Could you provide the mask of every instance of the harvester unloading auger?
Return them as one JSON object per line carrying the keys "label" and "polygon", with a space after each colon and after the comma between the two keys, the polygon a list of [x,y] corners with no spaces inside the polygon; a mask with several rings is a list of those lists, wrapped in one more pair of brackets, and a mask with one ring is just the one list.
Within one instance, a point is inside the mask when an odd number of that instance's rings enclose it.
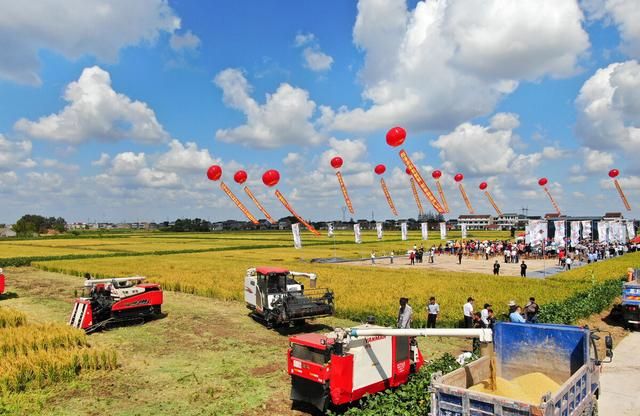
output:
{"label": "harvester unloading auger", "polygon": [[[246,304],[254,318],[264,323],[269,327],[293,324],[298,326],[304,324],[306,319],[334,315],[333,293],[330,289],[316,287],[317,274],[291,271],[282,268],[268,267],[249,268],[246,274],[244,287]],[[297,281],[295,277],[305,277],[309,279],[309,289],[305,289],[304,285]]]}
{"label": "harvester unloading auger", "polygon": [[131,277],[104,279],[86,279],[84,285],[84,296],[76,299],[72,313],[69,320],[69,325],[77,328],[84,329],[88,334],[103,329],[107,329],[117,326],[142,324],[147,320],[162,315],[161,308],[163,301],[163,293],[160,285],[151,283],[144,283],[145,277],[135,276]]}

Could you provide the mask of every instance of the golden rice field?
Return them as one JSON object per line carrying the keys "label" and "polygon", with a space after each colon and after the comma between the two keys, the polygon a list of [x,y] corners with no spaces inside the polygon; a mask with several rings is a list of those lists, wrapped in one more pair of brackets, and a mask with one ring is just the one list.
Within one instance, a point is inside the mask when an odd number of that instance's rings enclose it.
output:
{"label": "golden rice field", "polygon": [[627,255],[623,257],[572,270],[543,280],[435,270],[397,269],[310,263],[310,258],[331,257],[335,254],[339,257],[366,257],[373,248],[379,254],[393,250],[407,250],[414,242],[385,241],[362,245],[348,244],[309,246],[297,251],[291,247],[167,255],[38,262],[35,266],[48,270],[80,275],[86,272],[102,277],[122,276],[140,274],[163,285],[165,289],[207,296],[219,299],[241,301],[243,297],[243,276],[247,268],[262,265],[284,266],[293,270],[316,272],[319,277],[319,286],[331,288],[335,292],[337,315],[358,320],[369,315],[376,315],[388,322],[395,317],[398,297],[407,296],[420,317],[429,296],[436,296],[441,306],[443,320],[453,324],[460,319],[462,305],[468,296],[474,296],[479,304],[491,302],[498,313],[506,312],[508,301],[513,299],[520,303],[535,295],[540,304],[563,299],[591,284],[592,277],[598,280],[616,278],[624,274],[628,266],[637,266],[640,261],[640,253]]}
{"label": "golden rice field", "polygon": [[107,370],[115,368],[117,364],[116,352],[110,349],[95,349],[90,347],[83,331],[61,324],[29,324],[24,313],[8,308],[0,307],[0,395],[23,391],[29,388],[39,388],[56,382],[70,380],[82,371],[91,370]]}

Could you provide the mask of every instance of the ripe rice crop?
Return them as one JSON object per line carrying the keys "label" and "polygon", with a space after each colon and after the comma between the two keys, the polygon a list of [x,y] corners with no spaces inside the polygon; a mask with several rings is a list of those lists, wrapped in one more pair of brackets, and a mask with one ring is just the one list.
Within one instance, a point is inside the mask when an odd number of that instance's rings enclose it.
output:
{"label": "ripe rice crop", "polygon": [[[162,284],[165,289],[229,300],[242,301],[244,273],[247,268],[262,265],[286,266],[292,270],[318,273],[318,286],[332,288],[336,296],[336,312],[338,316],[360,320],[371,314],[378,317],[380,323],[393,323],[397,312],[399,296],[409,297],[413,307],[416,324],[421,325],[425,319],[424,307],[430,295],[436,296],[441,306],[441,324],[456,325],[462,316],[462,307],[468,296],[474,296],[477,310],[486,302],[491,303],[497,314],[506,313],[508,301],[513,300],[522,304],[531,296],[535,296],[539,304],[559,301],[589,287],[594,282],[616,278],[624,274],[628,267],[636,266],[640,259],[640,253],[629,254],[622,257],[579,268],[542,280],[430,269],[384,268],[308,263],[311,258],[333,256],[334,246],[307,246],[301,250],[282,248],[137,257],[113,259],[91,259],[38,262],[37,266],[43,269],[79,275],[89,272],[98,277],[115,277],[138,274],[147,276],[150,281]],[[337,256],[367,255],[373,247],[379,252],[409,245],[405,242],[386,241],[369,245],[339,244],[335,247]]]}
{"label": "ripe rice crop", "polygon": [[86,336],[83,331],[60,324],[28,324],[23,313],[7,308],[0,308],[0,395],[22,391],[31,387],[37,388],[60,381],[71,379],[84,370],[114,369],[118,363],[115,351],[108,349],[95,349],[90,347]]}
{"label": "ripe rice crop", "polygon": [[26,324],[26,315],[19,311],[12,309],[0,307],[0,328],[18,327]]}

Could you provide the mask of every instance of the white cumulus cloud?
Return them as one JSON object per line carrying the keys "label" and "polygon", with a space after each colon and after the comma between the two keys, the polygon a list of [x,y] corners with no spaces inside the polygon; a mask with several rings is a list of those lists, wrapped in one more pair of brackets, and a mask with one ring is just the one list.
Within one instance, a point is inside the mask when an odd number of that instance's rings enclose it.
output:
{"label": "white cumulus cloud", "polygon": [[16,141],[12,141],[6,138],[4,135],[0,134],[0,171],[14,169],[14,168],[25,167],[29,168],[35,166],[36,163],[30,158],[32,150],[32,144],[29,140]]}
{"label": "white cumulus cloud", "polygon": [[581,3],[591,19],[604,19],[606,23],[613,22],[618,28],[622,42],[621,49],[630,56],[636,58],[640,58],[640,23],[640,6],[637,0],[582,0]]}
{"label": "white cumulus cloud", "polygon": [[575,0],[511,0],[419,1],[414,10],[408,10],[405,0],[387,1],[360,1],[353,33],[354,43],[366,53],[365,64],[359,76],[364,86],[363,97],[371,104],[367,108],[339,109],[328,123],[335,129],[347,131],[370,131],[399,123],[416,129],[448,129],[466,120],[491,112],[501,97],[512,92],[522,80],[536,80],[546,76],[563,77],[577,73],[579,57],[589,48],[588,34],[582,28],[583,15]]}
{"label": "white cumulus cloud", "polygon": [[621,63],[614,63],[604,68],[600,69],[584,83],[576,100],[576,106],[578,111],[577,126],[577,133],[586,145],[593,149],[600,150],[620,149],[629,152],[636,153],[640,151],[640,89],[640,64],[634,60]]}
{"label": "white cumulus cloud", "polygon": [[294,87],[287,83],[282,83],[273,94],[267,94],[265,104],[260,104],[250,95],[252,88],[240,70],[228,68],[216,75],[214,82],[222,90],[224,103],[228,106],[244,113],[246,117],[246,124],[231,129],[219,129],[216,133],[216,137],[222,141],[261,148],[274,148],[286,145],[315,145],[327,140],[325,136],[317,131],[311,120],[316,109],[316,103],[310,99],[308,91]]}
{"label": "white cumulus cloud", "polygon": [[99,0],[72,0],[58,1],[52,0],[26,1],[0,0],[0,77],[24,84],[40,85],[41,81],[39,76],[40,62],[38,54],[41,49],[49,49],[71,59],[77,59],[85,55],[92,55],[103,61],[112,62],[117,60],[119,50],[124,47],[154,42],[161,33],[171,33],[180,28],[180,20],[169,5],[167,0],[115,0],[106,2]]}
{"label": "white cumulus cloud", "polygon": [[176,51],[193,50],[197,49],[200,46],[201,42],[200,38],[189,30],[182,34],[174,33],[170,36],[170,41],[169,43],[171,48]]}
{"label": "white cumulus cloud", "polygon": [[58,113],[42,117],[36,121],[21,119],[16,122],[14,128],[34,138],[75,143],[79,143],[94,139],[108,141],[131,139],[138,142],[149,143],[163,142],[169,139],[169,135],[157,120],[154,111],[144,102],[134,101],[125,95],[112,90],[110,74],[98,66],[84,69],[79,79],[69,84],[65,91],[64,98],[69,104]]}

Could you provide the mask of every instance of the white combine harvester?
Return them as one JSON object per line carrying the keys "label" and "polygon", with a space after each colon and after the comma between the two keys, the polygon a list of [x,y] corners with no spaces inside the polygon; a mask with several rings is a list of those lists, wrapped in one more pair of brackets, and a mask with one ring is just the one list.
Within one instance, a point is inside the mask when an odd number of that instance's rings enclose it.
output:
{"label": "white combine harvester", "polygon": [[[257,320],[261,321],[269,327],[273,327],[292,324],[297,325],[303,325],[307,319],[333,315],[334,311],[333,298],[333,292],[324,288],[316,288],[317,276],[311,273],[296,272],[281,268],[269,267],[249,268],[246,273],[244,289],[246,305],[252,311],[251,315]],[[304,277],[309,279],[309,289],[305,289],[304,285],[294,278]]]}

